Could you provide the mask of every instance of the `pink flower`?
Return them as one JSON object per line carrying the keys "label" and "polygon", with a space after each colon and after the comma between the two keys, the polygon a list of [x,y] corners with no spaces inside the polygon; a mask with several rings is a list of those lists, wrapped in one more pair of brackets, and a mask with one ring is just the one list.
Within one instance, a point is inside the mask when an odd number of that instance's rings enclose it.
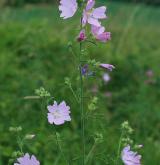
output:
{"label": "pink flower", "polygon": [[77,39],[79,42],[83,41],[87,38],[85,34],[85,30],[83,30],[85,29],[81,30],[78,37],[77,38]]}
{"label": "pink flower", "polygon": [[70,110],[69,112],[70,107],[66,105],[65,101],[62,102],[58,105],[56,101],[55,101],[53,105],[49,105],[47,108],[49,112],[48,115],[48,122],[51,124],[59,125],[64,124],[65,121],[71,121],[71,118],[69,114],[70,114]]}
{"label": "pink flower", "polygon": [[108,83],[111,79],[108,73],[104,73],[103,75],[103,79],[105,83]]}
{"label": "pink flower", "polygon": [[92,25],[99,26],[102,24],[99,21],[99,19],[103,19],[107,18],[105,13],[106,11],[106,7],[104,6],[99,7],[94,9],[95,8],[93,8],[95,4],[95,0],[88,0],[87,3],[86,7],[83,12],[82,25],[85,26],[87,22]]}
{"label": "pink flower", "polygon": [[122,152],[122,159],[125,165],[141,165],[140,159],[141,161],[141,155],[138,155],[137,153],[130,150],[130,146],[128,146],[124,148]]}
{"label": "pink flower", "polygon": [[64,17],[62,18],[65,19],[72,17],[74,15],[78,8],[78,5],[76,0],[60,0],[60,4],[59,9],[62,13],[61,13],[60,17]]}
{"label": "pink flower", "polygon": [[112,71],[114,68],[115,70],[115,66],[114,66],[110,64],[100,64],[100,68],[101,67],[105,69],[109,69],[107,70]]}
{"label": "pink flower", "polygon": [[96,39],[102,42],[106,42],[111,39],[111,33],[109,32],[105,32],[105,28],[101,26],[97,27],[97,26],[92,25],[91,30],[92,33]]}
{"label": "pink flower", "polygon": [[14,163],[14,165],[40,165],[40,163],[33,154],[30,158],[30,156],[27,152],[23,157],[18,158],[17,161],[19,163]]}

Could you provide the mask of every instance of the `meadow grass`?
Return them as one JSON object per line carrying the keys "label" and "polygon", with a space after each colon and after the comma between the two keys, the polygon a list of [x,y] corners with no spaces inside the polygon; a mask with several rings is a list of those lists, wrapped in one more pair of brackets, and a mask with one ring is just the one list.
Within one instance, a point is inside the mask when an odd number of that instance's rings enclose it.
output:
{"label": "meadow grass", "polygon": [[[23,100],[24,96],[34,95],[34,90],[42,86],[52,93],[56,100],[60,101],[65,100],[71,105],[72,118],[72,122],[64,125],[57,128],[61,136],[62,148],[67,158],[70,159],[73,165],[80,164],[81,153],[80,136],[80,112],[72,94],[64,84],[64,77],[70,77],[74,83],[75,70],[73,58],[67,47],[67,43],[73,40],[78,33],[78,19],[64,21],[59,18],[58,8],[55,6],[27,6],[23,8],[9,8],[1,9],[0,14],[0,109],[1,113],[0,118],[0,165],[6,164],[13,151],[17,149],[15,137],[8,130],[10,126],[17,126],[21,125],[23,128],[23,133],[33,133],[37,135],[33,141],[26,145],[25,150],[35,154],[43,165],[65,165],[62,155],[58,152],[52,127],[48,123],[44,112],[47,112],[45,103],[40,100]],[[91,45],[88,49],[89,55],[93,60],[95,58],[101,61],[114,64],[116,68],[111,74],[111,82],[106,86],[102,81],[101,75],[86,80],[86,84],[87,94],[90,93],[90,86],[98,84],[99,88],[98,94],[98,108],[87,118],[86,131],[86,146],[88,153],[93,144],[94,133],[99,132],[103,134],[104,138],[103,142],[96,147],[88,165],[101,165],[106,164],[113,165],[112,157],[116,157],[116,153],[118,145],[118,140],[120,136],[120,124],[127,119],[135,130],[133,139],[138,143],[145,145],[142,150],[143,164],[148,165],[159,165],[160,145],[159,136],[160,138],[160,109],[160,99],[160,59],[159,18],[160,12],[159,8],[149,7],[142,5],[119,3],[107,3],[109,20],[106,24],[107,29],[112,32],[112,40],[104,46],[100,44],[95,47]],[[148,69],[152,69],[154,73],[154,84],[146,84],[147,77],[145,73]],[[106,98],[104,95],[106,91],[112,92],[112,97]],[[90,99],[86,98],[86,107]],[[74,48],[77,49],[76,43]]]}

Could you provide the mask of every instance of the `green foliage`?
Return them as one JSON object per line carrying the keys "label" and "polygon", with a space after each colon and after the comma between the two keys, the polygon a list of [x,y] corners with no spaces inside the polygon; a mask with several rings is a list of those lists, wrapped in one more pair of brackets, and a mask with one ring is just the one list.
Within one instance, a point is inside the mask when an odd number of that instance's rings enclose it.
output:
{"label": "green foliage", "polygon": [[1,4],[9,6],[14,6],[18,7],[23,5],[26,4],[32,4],[30,3],[35,4],[39,3],[37,4],[42,3],[51,3],[52,2],[53,3],[55,1],[51,0],[7,0],[5,1]]}
{"label": "green foliage", "polygon": [[[17,7],[22,6],[26,4],[34,4],[45,3],[49,3],[53,4],[54,3],[58,3],[58,1],[54,0],[1,0],[0,2],[0,6],[6,5],[9,6],[13,6]],[[160,0],[113,0],[111,1],[123,2],[127,2],[138,3],[142,3],[154,5],[160,5]],[[107,2],[104,0],[98,0],[100,1]],[[82,0],[77,1],[79,2]]]}
{"label": "green foliage", "polygon": [[[1,111],[0,120],[0,165],[7,164],[13,152],[17,151],[17,146],[13,135],[9,130],[10,126],[16,127],[18,125],[22,126],[24,135],[29,134],[34,134],[36,135],[32,143],[25,146],[24,151],[35,154],[42,164],[47,165],[51,165],[56,164],[65,165],[64,160],[57,150],[53,128],[47,121],[47,105],[44,104],[41,99],[33,100],[28,100],[22,99],[26,96],[34,96],[34,90],[42,86],[49,91],[52,96],[59,101],[66,100],[67,104],[71,106],[72,122],[56,128],[61,136],[60,140],[66,157],[71,159],[72,164],[79,165],[81,155],[79,133],[80,135],[80,125],[79,108],[74,100],[73,94],[64,83],[64,77],[68,77],[73,89],[75,89],[75,81],[73,78],[76,73],[72,53],[68,51],[68,40],[72,40],[78,34],[77,19],[73,20],[63,21],[59,18],[59,14],[57,8],[47,7],[30,7],[26,8],[12,9],[8,8],[0,10],[0,20],[1,24],[0,29],[0,73],[1,77],[0,82],[0,107]],[[85,111],[88,110],[87,106],[91,100],[96,107],[93,113],[86,116],[86,151],[89,152],[97,137],[102,142],[97,144],[88,161],[88,165],[101,165],[106,164],[113,165],[113,160],[109,159],[117,154],[114,152],[117,150],[119,137],[121,132],[119,128],[122,122],[128,120],[136,132],[131,138],[136,142],[145,146],[142,150],[143,160],[143,164],[148,165],[155,165],[159,164],[160,146],[159,138],[160,102],[159,103],[160,93],[159,89],[160,85],[159,55],[160,51],[159,28],[159,9],[151,7],[121,3],[108,3],[107,5],[109,10],[108,14],[109,18],[106,26],[108,30],[112,32],[112,41],[105,45],[92,46],[88,51],[91,58],[101,62],[110,63],[114,64],[117,68],[110,75],[112,80],[106,85],[102,80],[103,71],[95,77],[90,77],[85,79],[86,89],[88,89],[86,99]],[[147,77],[145,73],[148,69],[152,69],[154,73],[154,83],[146,84]],[[98,89],[97,95],[98,101],[88,99],[88,95],[92,94],[94,98],[95,93],[92,93],[92,89],[96,84]],[[74,39],[72,46],[77,50],[77,46]],[[112,96],[108,97],[105,92],[111,92]]]}
{"label": "green foliage", "polygon": [[111,1],[123,2],[127,2],[138,3],[142,3],[154,5],[160,5],[160,0],[113,0]]}
{"label": "green foliage", "polygon": [[40,87],[40,88],[35,90],[35,94],[41,97],[50,97],[52,95],[42,87]]}

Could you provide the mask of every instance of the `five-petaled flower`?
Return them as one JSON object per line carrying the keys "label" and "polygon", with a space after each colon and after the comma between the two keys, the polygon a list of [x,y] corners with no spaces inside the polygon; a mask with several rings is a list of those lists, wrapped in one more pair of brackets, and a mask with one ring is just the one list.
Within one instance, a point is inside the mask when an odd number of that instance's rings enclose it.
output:
{"label": "five-petaled flower", "polygon": [[88,0],[87,3],[87,4],[83,12],[82,23],[83,27],[84,25],[85,27],[86,23],[92,24],[90,25],[101,26],[101,22],[100,24],[99,19],[103,19],[107,18],[105,12],[106,12],[106,8],[107,7],[103,6],[97,8],[93,8],[95,4],[95,0]]}
{"label": "five-petaled flower", "polygon": [[59,9],[62,13],[61,13],[60,17],[63,17],[65,19],[72,17],[76,12],[78,8],[77,0],[60,0],[60,4]]}
{"label": "five-petaled flower", "polygon": [[30,158],[30,156],[27,152],[24,156],[17,159],[17,163],[14,163],[14,165],[40,165],[40,163],[33,154]]}
{"label": "five-petaled flower", "polygon": [[60,125],[64,124],[65,121],[71,121],[70,113],[69,109],[70,111],[70,107],[66,105],[65,101],[63,101],[58,105],[56,101],[55,100],[53,105],[49,105],[47,108],[49,112],[48,115],[48,122],[51,124]]}
{"label": "five-petaled flower", "polygon": [[114,66],[110,64],[100,64],[99,66],[105,69],[109,69],[107,70],[111,71],[116,68],[114,67],[116,66]]}
{"label": "five-petaled flower", "polygon": [[106,42],[111,39],[111,33],[109,32],[105,32],[105,28],[101,26],[100,27],[92,25],[91,27],[91,31],[93,35],[97,40],[102,42]]}
{"label": "five-petaled flower", "polygon": [[130,146],[129,145],[125,147],[122,152],[122,161],[123,161],[125,165],[141,165],[141,161],[140,163],[141,159],[141,155],[138,155],[137,153],[130,150]]}

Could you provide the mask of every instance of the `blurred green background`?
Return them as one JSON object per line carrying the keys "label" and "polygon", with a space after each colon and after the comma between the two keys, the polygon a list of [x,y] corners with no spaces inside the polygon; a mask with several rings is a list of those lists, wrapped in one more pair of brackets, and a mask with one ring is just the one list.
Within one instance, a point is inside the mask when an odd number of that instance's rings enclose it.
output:
{"label": "blurred green background", "polygon": [[[53,126],[48,124],[46,116],[46,106],[42,100],[24,100],[23,97],[27,96],[34,95],[34,90],[42,86],[49,91],[57,101],[65,100],[71,106],[72,118],[72,122],[58,127],[57,129],[61,137],[62,149],[73,165],[78,165],[81,154],[80,133],[80,115],[79,108],[74,99],[70,91],[64,84],[64,77],[70,77],[74,83],[76,73],[73,58],[67,47],[69,41],[72,41],[76,50],[78,45],[74,41],[78,33],[78,16],[65,21],[59,18],[58,3],[42,4],[23,4],[21,0],[5,1],[1,0],[0,19],[0,136],[0,165],[6,165],[13,151],[18,150],[15,137],[9,130],[9,126],[23,126],[23,134],[31,133],[36,135],[35,139],[26,145],[24,151],[35,154],[40,161],[42,165],[61,165],[65,164],[62,156],[58,151],[55,140]],[[92,94],[92,88],[98,87],[98,108],[87,118],[86,129],[86,145],[87,152],[92,147],[94,134],[98,132],[103,134],[104,138],[104,142],[98,145],[89,164],[94,165],[112,164],[112,157],[115,157],[118,145],[118,140],[120,136],[120,124],[127,119],[135,130],[133,138],[137,143],[145,145],[141,151],[143,164],[148,165],[159,165],[160,151],[160,45],[160,11],[158,6],[150,5],[146,5],[146,3],[130,3],[122,2],[118,1],[101,1],[101,4],[107,5],[108,9],[108,20],[103,22],[107,28],[112,34],[112,40],[106,44],[88,45],[88,52],[91,59],[114,64],[117,68],[110,74],[111,80],[107,85],[103,82],[102,78],[99,74],[95,77],[85,80],[87,92]],[[158,4],[158,0],[152,1],[146,0],[147,3]],[[90,99],[86,98],[86,107]]]}
{"label": "blurred green background", "polygon": [[[45,3],[49,3],[54,4],[52,3],[56,3],[60,0],[1,0],[0,3],[1,6],[22,6],[26,4],[32,3],[33,4]],[[110,2],[115,2],[113,1],[120,2],[129,2],[134,3],[132,2],[141,3],[152,5],[160,5],[160,0],[110,0]],[[104,0],[98,0],[102,2],[107,2]]]}

